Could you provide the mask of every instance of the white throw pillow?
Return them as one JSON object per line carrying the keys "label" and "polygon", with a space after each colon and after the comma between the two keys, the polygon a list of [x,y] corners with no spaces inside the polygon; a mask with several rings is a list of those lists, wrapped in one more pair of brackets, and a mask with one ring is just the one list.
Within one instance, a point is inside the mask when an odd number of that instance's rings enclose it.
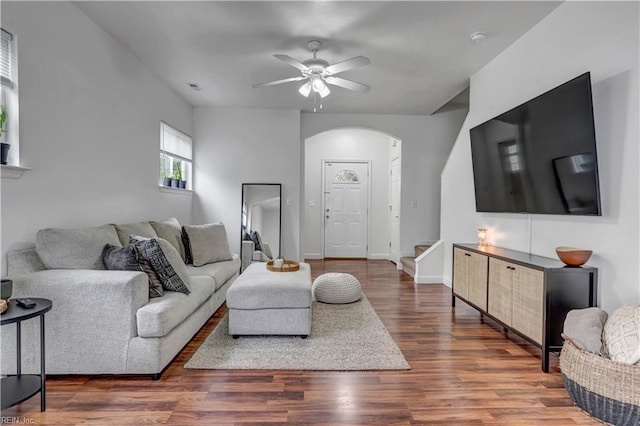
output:
{"label": "white throw pillow", "polygon": [[604,327],[603,337],[610,359],[628,364],[636,364],[640,359],[640,306],[623,306],[615,311],[609,317]]}
{"label": "white throw pillow", "polygon": [[193,265],[196,266],[202,266],[206,264],[230,260],[232,259],[232,254],[228,243],[225,226],[221,222],[203,225],[197,225],[183,226],[183,231],[187,237]]}

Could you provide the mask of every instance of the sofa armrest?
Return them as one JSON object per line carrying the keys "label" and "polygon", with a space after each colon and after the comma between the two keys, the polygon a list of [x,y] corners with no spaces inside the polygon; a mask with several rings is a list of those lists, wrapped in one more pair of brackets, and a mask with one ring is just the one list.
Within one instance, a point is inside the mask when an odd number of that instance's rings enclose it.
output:
{"label": "sofa armrest", "polygon": [[[46,314],[46,337],[47,365],[53,367],[47,369],[47,373],[56,374],[122,371],[126,369],[127,354],[130,338],[137,336],[136,311],[148,302],[148,279],[145,273],[135,271],[73,270],[54,269],[13,276],[13,291],[12,298],[21,297],[46,298],[52,300],[52,310]],[[3,362],[16,357],[7,355],[15,348],[15,338],[3,328],[2,343]],[[23,331],[23,343],[39,342],[37,327],[26,327]],[[38,348],[23,348],[23,354],[39,354]],[[37,360],[26,359],[23,363],[27,368],[32,365],[37,366]],[[111,354],[101,358],[100,354]],[[6,371],[4,364],[2,370]]]}
{"label": "sofa armrest", "polygon": [[272,260],[274,257],[271,250],[269,243],[265,242],[263,242],[261,248],[264,253],[268,258],[268,260]]}
{"label": "sofa armrest", "polygon": [[254,249],[255,247],[254,242],[249,240],[243,240],[241,248],[241,271],[244,271],[252,262]]}
{"label": "sofa armrest", "polygon": [[267,262],[273,259],[269,258],[263,251],[259,251],[257,250],[253,252],[253,261],[258,262]]}

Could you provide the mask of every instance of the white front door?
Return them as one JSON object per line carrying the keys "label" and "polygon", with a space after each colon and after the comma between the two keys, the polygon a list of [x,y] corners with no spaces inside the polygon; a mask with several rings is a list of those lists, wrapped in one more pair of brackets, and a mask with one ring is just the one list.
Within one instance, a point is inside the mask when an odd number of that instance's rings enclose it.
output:
{"label": "white front door", "polygon": [[324,257],[339,258],[367,258],[367,241],[369,170],[369,164],[365,162],[326,162],[324,168],[324,218],[325,236]]}
{"label": "white front door", "polygon": [[397,264],[400,259],[400,213],[401,191],[401,161],[400,157],[396,157],[391,162],[391,169],[390,173],[391,185],[391,192],[390,197],[391,201],[390,208],[390,239],[389,258]]}

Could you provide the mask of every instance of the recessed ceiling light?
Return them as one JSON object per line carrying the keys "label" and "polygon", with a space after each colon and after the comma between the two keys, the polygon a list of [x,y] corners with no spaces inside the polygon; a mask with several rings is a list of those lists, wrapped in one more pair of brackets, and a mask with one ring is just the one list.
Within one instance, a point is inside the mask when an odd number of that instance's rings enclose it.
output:
{"label": "recessed ceiling light", "polygon": [[190,88],[196,91],[203,91],[203,90],[199,85],[198,83],[193,83],[193,82],[191,83],[187,83]]}
{"label": "recessed ceiling light", "polygon": [[483,31],[477,31],[470,34],[470,38],[474,43],[478,44],[482,42],[486,37],[486,33]]}

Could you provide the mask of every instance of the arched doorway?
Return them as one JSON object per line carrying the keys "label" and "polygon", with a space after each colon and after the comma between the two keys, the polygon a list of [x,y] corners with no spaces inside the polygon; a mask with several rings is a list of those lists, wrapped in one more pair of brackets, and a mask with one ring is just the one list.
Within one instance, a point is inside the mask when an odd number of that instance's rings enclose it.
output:
{"label": "arched doorway", "polygon": [[[305,139],[304,187],[302,213],[302,245],[303,257],[307,259],[322,259],[326,257],[365,257],[371,259],[389,259],[397,262],[399,257],[399,229],[401,217],[400,206],[401,140],[386,133],[371,129],[355,128],[339,128],[322,132]],[[366,203],[365,216],[358,214],[352,214],[352,227],[341,220],[339,224],[332,223],[337,213],[334,209],[335,194],[325,194],[332,191],[331,187],[337,174],[345,170],[350,170],[354,164],[366,164],[368,177],[359,175],[360,182],[366,182]],[[342,250],[349,241],[348,237],[337,242],[338,252],[327,247],[327,237],[334,238],[337,232],[342,238],[349,235],[352,243],[359,240],[347,233],[356,231],[355,219],[364,220],[365,234],[365,246],[360,255],[354,255],[354,251]],[[335,181],[343,195],[348,187],[352,193],[359,193],[362,197],[362,190],[356,190],[358,184]],[[392,164],[395,164],[397,174],[395,187],[392,182]],[[328,164],[336,165],[335,172],[327,173]],[[395,212],[391,213],[393,201],[396,201]],[[395,247],[397,254],[392,254]],[[395,217],[395,225],[391,224]],[[396,230],[392,231],[394,225]]]}

